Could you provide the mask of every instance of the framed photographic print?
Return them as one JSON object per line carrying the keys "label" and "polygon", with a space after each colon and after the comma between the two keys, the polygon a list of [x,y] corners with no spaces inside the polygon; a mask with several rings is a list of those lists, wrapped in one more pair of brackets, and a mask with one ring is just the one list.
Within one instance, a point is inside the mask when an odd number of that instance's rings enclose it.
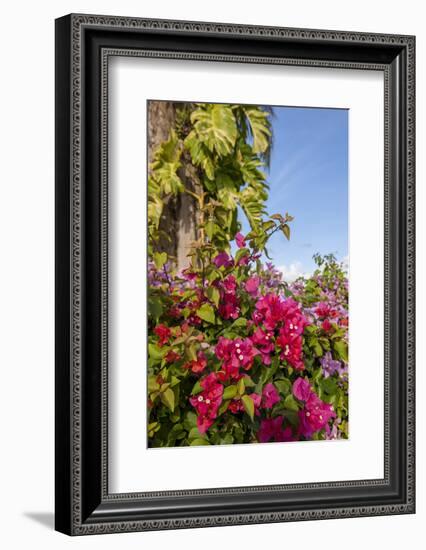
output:
{"label": "framed photographic print", "polygon": [[414,513],[414,183],[415,153],[414,36],[405,36],[71,14],[56,21],[56,530],[72,535]]}

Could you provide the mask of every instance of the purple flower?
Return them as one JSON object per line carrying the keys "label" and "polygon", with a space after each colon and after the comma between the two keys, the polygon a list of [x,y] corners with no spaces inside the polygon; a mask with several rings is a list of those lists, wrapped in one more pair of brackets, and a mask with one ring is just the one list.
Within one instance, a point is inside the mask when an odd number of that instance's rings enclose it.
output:
{"label": "purple flower", "polygon": [[323,372],[324,378],[327,378],[332,375],[336,373],[340,375],[343,374],[344,370],[345,370],[342,366],[341,362],[332,358],[331,352],[326,352],[322,358],[320,359],[321,365]]}

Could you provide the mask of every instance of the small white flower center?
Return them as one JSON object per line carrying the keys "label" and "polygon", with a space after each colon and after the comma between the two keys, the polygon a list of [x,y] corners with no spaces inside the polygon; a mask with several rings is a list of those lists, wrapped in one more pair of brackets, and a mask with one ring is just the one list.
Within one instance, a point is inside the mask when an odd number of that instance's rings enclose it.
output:
{"label": "small white flower center", "polygon": [[243,355],[239,355],[239,360],[243,361],[242,360],[244,359]]}
{"label": "small white flower center", "polygon": [[203,401],[203,396],[200,395],[198,398],[198,401],[201,402]]}
{"label": "small white flower center", "polygon": [[210,399],[206,399],[205,403],[206,401],[206,404],[210,404],[211,400],[210,402]]}
{"label": "small white flower center", "polygon": [[310,412],[306,412],[306,416],[309,417],[310,416]]}

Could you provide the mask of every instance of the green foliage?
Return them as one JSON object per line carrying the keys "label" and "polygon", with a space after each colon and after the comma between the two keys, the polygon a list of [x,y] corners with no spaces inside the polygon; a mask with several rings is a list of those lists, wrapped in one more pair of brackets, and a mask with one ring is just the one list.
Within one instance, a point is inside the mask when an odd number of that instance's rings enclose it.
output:
{"label": "green foliage", "polygon": [[[268,153],[272,137],[269,112],[260,106],[199,103],[193,104],[187,103],[177,110],[175,126],[171,131],[168,140],[159,145],[151,164],[148,191],[149,253],[158,252],[160,238],[167,239],[168,235],[160,234],[159,227],[164,205],[173,197],[181,193],[187,193],[194,198],[198,212],[197,226],[202,245],[209,241],[215,248],[226,249],[239,229],[237,212],[240,206],[253,229],[260,230],[262,218],[266,215],[265,205],[268,195],[268,189],[262,169],[265,165],[264,158]],[[197,190],[189,189],[179,174],[183,163],[191,163],[197,179]]]}

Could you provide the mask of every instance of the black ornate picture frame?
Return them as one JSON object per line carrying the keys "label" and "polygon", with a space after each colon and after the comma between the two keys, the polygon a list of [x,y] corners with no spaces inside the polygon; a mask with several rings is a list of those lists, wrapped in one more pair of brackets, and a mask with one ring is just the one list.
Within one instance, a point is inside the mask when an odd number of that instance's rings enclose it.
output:
{"label": "black ornate picture frame", "polygon": [[[414,363],[415,143],[415,37],[409,36],[237,25],[72,14],[56,20],[56,446],[56,530],[71,535],[79,535],[196,527],[415,513],[414,391],[415,383]],[[108,161],[107,148],[108,98],[107,90],[108,58],[119,56],[257,63],[381,71],[384,75],[384,136],[385,285],[384,473],[383,479],[265,486],[236,487],[142,493],[116,494],[108,492],[108,356],[107,349],[108,329],[107,228]]]}

